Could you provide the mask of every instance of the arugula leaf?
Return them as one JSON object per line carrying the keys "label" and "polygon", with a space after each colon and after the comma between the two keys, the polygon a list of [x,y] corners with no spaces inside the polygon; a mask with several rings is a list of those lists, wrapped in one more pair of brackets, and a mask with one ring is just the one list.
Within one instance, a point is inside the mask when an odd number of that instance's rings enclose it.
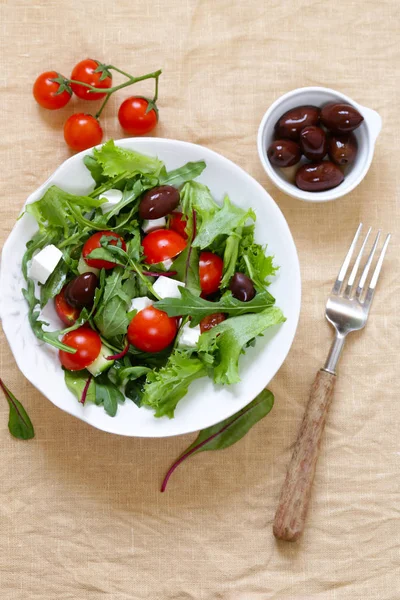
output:
{"label": "arugula leaf", "polygon": [[63,330],[59,330],[52,332],[47,332],[43,331],[43,326],[49,324],[39,319],[40,312],[38,307],[39,305],[39,301],[35,296],[35,287],[32,279],[27,279],[27,289],[23,289],[22,292],[28,304],[28,317],[32,331],[37,338],[57,348],[73,354],[77,351],[71,347],[60,342],[58,338],[66,332],[76,329],[87,320],[87,311],[83,310],[81,313],[80,317],[72,327]]}
{"label": "arugula leaf", "polygon": [[203,215],[203,219],[201,225],[192,246],[203,249],[211,245],[216,238],[221,235],[229,235],[234,230],[244,225],[246,221],[250,218],[255,220],[256,216],[252,209],[246,211],[232,204],[228,196],[224,196],[223,207],[213,214],[207,213]]}
{"label": "arugula leaf", "polygon": [[125,395],[131,400],[139,407],[142,405],[143,389],[146,380],[146,376],[142,376],[137,379],[129,381],[125,388]]}
{"label": "arugula leaf", "polygon": [[[127,313],[131,300],[136,294],[136,285],[134,281],[130,279],[124,281],[125,275],[123,268],[115,268],[112,273],[107,279],[105,285],[101,304],[100,304],[94,317],[94,322],[104,339],[113,338],[119,335],[126,334],[130,319]],[[103,250],[106,251],[103,247],[99,252]]]}
{"label": "arugula leaf", "polygon": [[164,164],[156,158],[150,157],[131,150],[129,150],[116,146],[113,140],[109,140],[98,149],[94,148],[93,155],[98,164],[102,167],[103,175],[108,178],[113,178],[122,175],[129,177],[139,174],[145,175],[148,174],[158,177]]}
{"label": "arugula leaf", "polygon": [[232,384],[240,381],[238,365],[240,356],[245,346],[254,338],[263,333],[267,328],[285,321],[282,311],[278,308],[273,306],[257,314],[246,314],[241,316],[229,318],[205,333],[201,334],[197,344],[199,354],[206,364],[214,366],[214,382],[218,384]]}
{"label": "arugula leaf", "polygon": [[96,405],[103,405],[106,412],[109,416],[114,417],[116,414],[119,402],[123,403],[125,400],[125,396],[112,381],[111,381],[106,373],[96,376],[95,399]]}
{"label": "arugula leaf", "polygon": [[99,186],[106,181],[106,177],[104,177],[102,167],[93,156],[87,155],[83,158],[84,164],[90,172],[94,181],[95,181],[96,186]]}
{"label": "arugula leaf", "polygon": [[[64,370],[64,379],[68,389],[70,390],[79,401],[81,401],[82,395],[88,379],[89,375],[88,371],[86,369],[79,371],[72,371]],[[89,384],[86,396],[86,401],[95,402],[96,394],[95,390],[96,386],[95,380],[96,379],[92,378]]]}
{"label": "arugula leaf", "polygon": [[87,196],[80,196],[68,193],[53,184],[45,193],[41,199],[26,206],[26,212],[33,215],[41,229],[51,226],[61,228],[66,232],[68,225],[67,220],[75,221],[74,215],[82,213],[77,208],[89,210],[100,206],[107,200],[101,199],[97,199]]}
{"label": "arugula leaf", "polygon": [[171,354],[172,350],[172,346],[167,347],[165,350],[155,353],[148,353],[140,351],[133,346],[130,346],[128,354],[129,358],[133,364],[140,366],[144,365],[150,367],[151,369],[158,368],[158,369],[166,365]]}
{"label": "arugula leaf", "polygon": [[177,467],[185,460],[191,456],[200,452],[225,449],[236,443],[246,435],[250,429],[270,412],[274,403],[274,396],[269,390],[264,389],[251,403],[234,415],[215,425],[200,431],[196,439],[180,456],[173,464],[168,471],[163,481],[161,488],[161,492],[165,491],[170,477]]}
{"label": "arugula leaf", "polygon": [[239,249],[238,253],[239,259],[237,265],[236,270],[244,273],[250,277],[257,288],[264,288],[268,283],[267,279],[275,274],[277,268],[273,263],[273,257],[266,255],[266,246],[262,246],[254,241],[254,224],[244,228],[244,232],[241,240],[239,244]]}
{"label": "arugula leaf", "polygon": [[203,171],[206,167],[206,163],[203,161],[199,161],[195,162],[189,162],[184,165],[183,166],[169,172],[161,172],[160,179],[160,185],[170,185],[174,186],[178,188],[187,182],[192,180],[199,176]]}
{"label": "arugula leaf", "polygon": [[0,378],[0,386],[6,398],[9,405],[9,416],[8,427],[11,434],[16,438],[26,440],[34,438],[34,429],[31,421],[27,413],[21,403],[16,398]]}
{"label": "arugula leaf", "polygon": [[192,245],[193,240],[196,234],[197,222],[196,212],[193,209],[191,221],[187,223],[188,242],[185,248],[174,261],[171,268],[177,272],[176,279],[184,282],[187,289],[195,295],[199,296],[201,292],[199,273],[199,265],[200,251]]}
{"label": "arugula leaf", "polygon": [[198,182],[192,181],[188,181],[181,190],[181,202],[183,214],[184,214],[190,223],[192,218],[193,212],[195,210],[200,222],[207,216],[211,217],[216,212],[221,209],[219,206],[214,200],[208,187]]}
{"label": "arugula leaf", "polygon": [[239,249],[239,245],[241,238],[242,233],[242,229],[240,226],[238,229],[232,232],[229,236],[226,241],[223,258],[223,276],[219,287],[222,289],[228,286],[232,277],[236,271],[236,265],[238,258]]}
{"label": "arugula leaf", "polygon": [[41,249],[57,240],[59,236],[59,232],[52,230],[43,231],[39,230],[35,234],[32,239],[27,242],[26,246],[26,250],[23,257],[22,262],[22,271],[25,279],[28,280],[28,264],[37,250],[41,250]]}
{"label": "arugula leaf", "polygon": [[143,366],[133,366],[129,367],[123,367],[118,370],[116,374],[117,380],[120,385],[127,379],[131,381],[138,379],[150,372],[152,372],[150,368]]}
{"label": "arugula leaf", "polygon": [[192,381],[205,375],[206,371],[205,367],[200,359],[192,355],[187,351],[179,350],[175,350],[168,360],[167,364],[158,371],[153,371],[147,374],[142,401],[142,405],[147,405],[154,409],[156,417],[160,417],[165,415],[172,419],[176,407],[180,399],[185,396]]}
{"label": "arugula leaf", "polygon": [[[107,213],[107,221],[110,221],[111,218],[116,215],[124,208],[138,199],[141,194],[146,190],[153,187],[149,182],[146,186],[141,180],[137,180],[134,184],[132,188],[123,192],[123,196],[121,200],[117,203],[113,209]],[[136,210],[138,211],[139,203],[138,201],[135,205]],[[129,214],[132,216],[132,213]]]}
{"label": "arugula leaf", "polygon": [[40,304],[42,308],[45,306],[50,299],[55,297],[61,290],[66,280],[69,269],[69,265],[62,259],[61,259],[52,273],[44,285],[41,286],[40,291]]}
{"label": "arugula leaf", "polygon": [[160,310],[167,312],[168,316],[172,317],[179,316],[191,316],[191,327],[197,326],[205,316],[219,312],[226,313],[232,316],[237,316],[249,313],[259,313],[274,304],[275,300],[273,296],[266,291],[261,292],[255,295],[253,299],[247,302],[243,302],[233,297],[231,293],[224,294],[219,301],[212,302],[208,300],[196,296],[186,288],[179,287],[181,298],[166,298],[156,302],[154,306]]}

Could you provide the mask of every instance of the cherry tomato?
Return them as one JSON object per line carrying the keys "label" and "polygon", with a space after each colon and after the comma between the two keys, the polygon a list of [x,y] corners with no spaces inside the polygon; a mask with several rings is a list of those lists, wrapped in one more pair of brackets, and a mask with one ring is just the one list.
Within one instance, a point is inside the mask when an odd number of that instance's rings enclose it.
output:
{"label": "cherry tomato", "polygon": [[84,369],[91,364],[98,356],[100,352],[102,344],[100,336],[88,326],[85,325],[75,330],[67,333],[62,338],[63,343],[77,350],[76,354],[72,354],[62,350],[58,351],[61,364],[67,369],[72,371]]}
{"label": "cherry tomato", "polygon": [[80,315],[81,309],[72,307],[65,298],[65,290],[67,286],[64,286],[62,290],[56,295],[54,299],[55,305],[55,309],[59,317],[64,324],[68,326],[73,325],[76,321]]}
{"label": "cherry tomato", "polygon": [[75,151],[81,151],[101,143],[103,135],[103,131],[97,119],[93,116],[82,113],[76,113],[69,117],[64,126],[64,137],[65,141],[70,148]]}
{"label": "cherry tomato", "polygon": [[203,318],[200,322],[200,329],[201,333],[203,333],[211,329],[226,319],[226,315],[223,313],[214,313]]}
{"label": "cherry tomato", "polygon": [[130,343],[140,350],[146,352],[158,352],[165,349],[171,344],[175,337],[177,332],[177,323],[175,318],[170,318],[167,313],[150,306],[138,312],[133,318],[128,328],[128,339]]}
{"label": "cherry tomato", "polygon": [[166,229],[160,229],[151,232],[143,238],[142,243],[146,264],[155,264],[174,257],[181,252],[186,246],[186,241],[179,234],[174,231]]}
{"label": "cherry tomato", "polygon": [[[80,81],[93,86],[94,87],[107,89],[111,87],[112,83],[112,77],[108,76],[101,81],[102,72],[95,72],[100,63],[97,61],[89,58],[83,60],[76,65],[75,66],[71,74],[71,79]],[[102,93],[91,92],[89,88],[72,82],[71,87],[74,93],[80,98],[86,100],[99,100],[105,97],[106,94]]]}
{"label": "cherry tomato", "polygon": [[112,238],[109,244],[115,246],[120,242],[120,246],[122,250],[126,251],[126,244],[122,237],[115,233],[110,231],[100,231],[91,236],[85,243],[82,250],[82,255],[85,261],[89,266],[101,269],[110,269],[116,266],[113,262],[97,258],[87,259],[86,257],[94,250],[102,247],[100,241],[103,236]]}
{"label": "cherry tomato", "polygon": [[60,83],[51,80],[61,77],[56,71],[49,71],[38,76],[33,86],[33,94],[37,103],[44,108],[51,110],[60,109],[68,103],[72,94],[65,90],[58,94],[60,87]]}
{"label": "cherry tomato", "polygon": [[169,229],[176,231],[180,235],[186,240],[189,239],[185,229],[186,227],[187,221],[183,218],[183,214],[179,212],[172,212],[169,217]]}
{"label": "cherry tomato", "polygon": [[137,136],[144,135],[152,131],[158,123],[158,116],[156,110],[153,108],[147,112],[146,112],[150,102],[146,99],[141,97],[128,97],[121,105],[118,112],[118,118],[121,126],[126,133]]}
{"label": "cherry tomato", "polygon": [[223,269],[223,260],[218,256],[210,252],[201,252],[199,263],[199,272],[201,291],[208,295],[217,291],[221,281]]}

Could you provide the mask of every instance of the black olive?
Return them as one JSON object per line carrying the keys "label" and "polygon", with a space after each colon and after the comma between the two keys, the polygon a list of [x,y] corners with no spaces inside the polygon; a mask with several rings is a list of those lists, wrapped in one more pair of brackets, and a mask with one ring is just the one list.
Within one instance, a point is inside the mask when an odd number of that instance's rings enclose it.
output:
{"label": "black olive", "polygon": [[94,300],[95,291],[98,284],[98,277],[93,273],[89,272],[80,275],[73,279],[67,286],[65,290],[65,300],[72,306],[78,308],[86,307],[92,305]]}
{"label": "black olive", "polygon": [[149,220],[162,218],[170,213],[178,206],[180,199],[180,195],[178,190],[172,186],[166,185],[162,186],[159,186],[147,191],[144,195],[140,203],[139,210],[139,215],[141,219]]}
{"label": "black olive", "polygon": [[243,302],[250,301],[254,297],[256,292],[252,280],[248,276],[242,273],[238,272],[235,273],[230,282],[230,289],[234,297]]}

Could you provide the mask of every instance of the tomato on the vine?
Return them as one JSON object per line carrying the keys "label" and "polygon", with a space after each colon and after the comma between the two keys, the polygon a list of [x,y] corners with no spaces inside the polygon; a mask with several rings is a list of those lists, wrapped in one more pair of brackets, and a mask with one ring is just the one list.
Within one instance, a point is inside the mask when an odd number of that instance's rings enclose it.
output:
{"label": "tomato on the vine", "polygon": [[152,131],[158,123],[158,116],[156,108],[149,106],[150,101],[145,98],[132,96],[126,99],[119,108],[118,117],[120,124],[126,133],[137,136],[144,135]]}
{"label": "tomato on the vine", "polygon": [[97,119],[93,116],[82,113],[76,113],[69,117],[64,126],[64,138],[67,144],[72,150],[81,151],[101,143],[103,136],[103,131]]}
{"label": "tomato on the vine", "polygon": [[65,106],[69,101],[71,97],[71,93],[67,85],[63,83],[64,78],[60,74],[55,71],[49,71],[43,73],[38,76],[33,86],[33,94],[37,103],[44,108],[51,110],[59,109]]}
{"label": "tomato on the vine", "polygon": [[78,351],[74,354],[61,350],[59,352],[60,363],[67,369],[73,371],[80,370],[87,367],[97,358],[100,353],[102,344],[99,334],[85,324],[77,329],[69,332],[64,335],[62,339],[63,343],[77,350]]}
{"label": "tomato on the vine", "polygon": [[81,309],[73,307],[68,303],[65,297],[65,290],[67,286],[64,286],[60,292],[56,295],[54,299],[55,307],[56,312],[60,319],[65,325],[70,326],[76,322],[80,315]]}
{"label": "tomato on the vine", "polygon": [[183,214],[180,212],[172,212],[169,216],[169,228],[174,231],[181,235],[186,241],[188,238],[186,231],[186,227],[187,221],[183,218]]}
{"label": "tomato on the vine", "polygon": [[[71,79],[85,83],[97,88],[102,88],[107,89],[111,87],[112,83],[112,78],[111,73],[104,68],[96,72],[95,71],[102,65],[97,61],[89,58],[81,61],[73,68],[71,75]],[[96,92],[91,92],[89,88],[75,83],[71,83],[71,87],[74,93],[80,98],[86,100],[99,100],[105,97],[106,93]],[[106,77],[102,79],[104,71],[106,73]]]}
{"label": "tomato on the vine", "polygon": [[142,351],[151,353],[162,351],[170,345],[176,336],[177,330],[177,320],[168,316],[166,312],[161,311],[151,306],[138,312],[133,318],[128,328],[128,341],[137,348]]}
{"label": "tomato on the vine", "polygon": [[151,232],[143,238],[142,243],[143,250],[145,257],[145,262],[148,264],[155,264],[174,257],[184,250],[186,246],[186,241],[179,234],[172,230],[166,229],[159,229]]}
{"label": "tomato on the vine", "polygon": [[223,270],[223,260],[217,255],[210,252],[201,252],[199,263],[199,272],[201,291],[208,295],[217,291],[221,281]]}
{"label": "tomato on the vine", "polygon": [[86,258],[93,250],[101,248],[101,239],[105,237],[110,237],[111,239],[107,245],[118,246],[123,250],[126,251],[126,244],[123,238],[117,234],[111,231],[100,231],[91,236],[85,243],[82,250],[82,255],[87,265],[100,269],[110,269],[116,266],[117,259],[113,262],[98,258]]}

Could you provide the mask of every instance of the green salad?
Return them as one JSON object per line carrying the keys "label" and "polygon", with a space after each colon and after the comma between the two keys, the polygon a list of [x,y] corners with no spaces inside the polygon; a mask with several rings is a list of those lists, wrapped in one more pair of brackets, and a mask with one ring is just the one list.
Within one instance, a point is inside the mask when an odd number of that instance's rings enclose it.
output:
{"label": "green salad", "polygon": [[[103,407],[110,416],[115,416],[119,404],[130,399],[138,406],[153,409],[155,417],[173,417],[178,402],[187,394],[190,384],[196,379],[208,376],[217,384],[228,385],[240,382],[239,368],[240,356],[268,328],[286,320],[268,290],[269,279],[277,271],[272,258],[254,239],[255,213],[234,205],[226,195],[221,206],[217,204],[207,187],[195,180],[207,166],[203,161],[190,162],[169,173],[161,160],[116,146],[111,140],[83,159],[96,187],[89,195],[74,195],[52,185],[38,201],[26,206],[25,211],[36,219],[38,231],[27,244],[22,264],[26,285],[23,294],[29,306],[29,321],[34,334],[43,342],[57,348],[67,387],[82,404],[92,402]],[[48,303],[53,303],[60,322],[60,328],[53,332],[40,313]]]}

